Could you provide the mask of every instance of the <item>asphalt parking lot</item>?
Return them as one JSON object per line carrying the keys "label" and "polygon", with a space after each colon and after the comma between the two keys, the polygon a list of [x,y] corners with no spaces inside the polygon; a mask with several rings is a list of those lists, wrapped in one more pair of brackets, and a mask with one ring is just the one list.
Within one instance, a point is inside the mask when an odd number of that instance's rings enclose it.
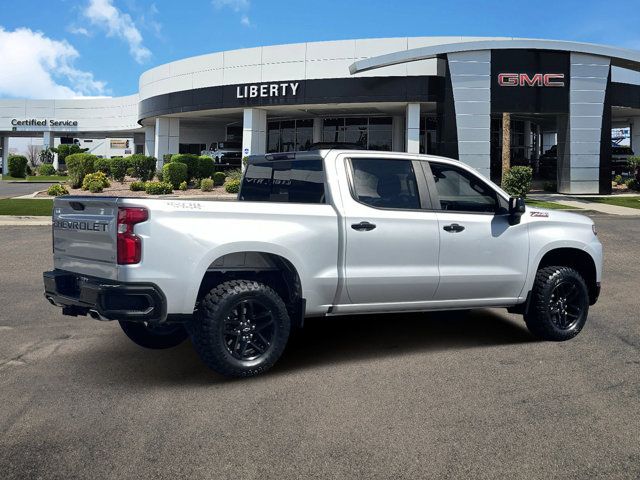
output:
{"label": "asphalt parking lot", "polygon": [[605,250],[605,278],[600,302],[593,307],[585,330],[573,341],[558,344],[533,341],[520,318],[500,310],[484,310],[465,315],[452,313],[322,319],[309,321],[271,373],[250,380],[228,381],[207,370],[199,361],[188,342],[170,351],[145,351],[129,341],[115,323],[63,316],[42,297],[41,271],[51,268],[50,227],[0,227],[0,406],[0,478],[26,478],[369,478],[577,478],[640,478],[640,260],[640,218],[596,216],[596,221]]}
{"label": "asphalt parking lot", "polygon": [[54,183],[26,182],[18,182],[0,181],[0,199],[13,197],[31,194],[38,191],[47,190],[47,188]]}

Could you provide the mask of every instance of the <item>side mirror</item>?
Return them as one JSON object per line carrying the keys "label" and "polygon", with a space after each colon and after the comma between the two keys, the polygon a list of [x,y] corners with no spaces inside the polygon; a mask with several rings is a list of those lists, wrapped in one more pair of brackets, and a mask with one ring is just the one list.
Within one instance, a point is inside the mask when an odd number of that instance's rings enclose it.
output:
{"label": "side mirror", "polygon": [[509,225],[516,225],[520,223],[521,216],[525,213],[526,207],[524,198],[518,197],[511,197],[509,200]]}

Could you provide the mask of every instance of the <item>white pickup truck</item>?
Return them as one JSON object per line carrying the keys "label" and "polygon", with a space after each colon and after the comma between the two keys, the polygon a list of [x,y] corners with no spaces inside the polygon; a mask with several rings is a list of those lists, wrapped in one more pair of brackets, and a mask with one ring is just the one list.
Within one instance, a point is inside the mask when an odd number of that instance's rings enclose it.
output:
{"label": "white pickup truck", "polygon": [[125,333],[137,344],[151,348],[171,348],[189,337],[205,364],[226,376],[250,376],[266,371],[280,358],[292,329],[303,325],[304,317],[501,307],[522,315],[533,336],[559,342],[576,336],[585,325],[589,307],[599,298],[603,251],[590,218],[560,211],[526,207],[522,199],[513,198],[463,163],[438,157],[387,152],[326,150],[313,152],[252,156],[248,161],[237,202],[164,199],[63,196],[55,199],[53,214],[53,240],[54,270],[44,273],[45,297],[69,315],[88,315],[99,320],[118,320]]}

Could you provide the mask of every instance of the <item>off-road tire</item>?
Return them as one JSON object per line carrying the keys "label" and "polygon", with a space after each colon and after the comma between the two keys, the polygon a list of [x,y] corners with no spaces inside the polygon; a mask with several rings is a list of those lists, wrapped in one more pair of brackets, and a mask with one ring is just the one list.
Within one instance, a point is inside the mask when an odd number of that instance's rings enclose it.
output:
{"label": "off-road tire", "polygon": [[165,349],[174,347],[180,344],[188,338],[188,333],[182,325],[175,325],[151,326],[141,322],[137,322],[119,321],[120,326],[129,339],[140,346],[151,349]]}
{"label": "off-road tire", "polygon": [[[540,339],[552,341],[566,341],[576,336],[583,328],[587,320],[589,305],[588,289],[582,276],[572,268],[560,266],[549,266],[541,269],[537,272],[533,287],[529,308],[524,317],[527,327],[532,334]],[[558,302],[558,298],[566,296],[571,296],[572,300],[563,304]],[[564,291],[571,292],[567,295],[558,294],[560,287]],[[565,313],[563,322],[562,311],[570,313]]]}
{"label": "off-road tire", "polygon": [[[291,324],[285,303],[273,289],[266,285],[251,280],[233,280],[221,284],[215,287],[200,301],[198,309],[192,320],[188,325],[188,330],[197,353],[207,366],[221,375],[229,377],[248,377],[260,374],[272,367],[282,354],[289,338]],[[248,303],[261,306],[262,315],[253,315],[256,319],[263,318],[262,328],[269,329],[267,333],[271,334],[270,343],[263,342],[254,337],[266,350],[250,359],[236,357],[241,356],[238,338],[245,338],[235,330],[238,326],[242,314],[242,306]],[[257,319],[252,326],[250,322],[244,324],[244,329],[249,330],[257,325]],[[267,310],[273,322],[267,325],[268,320],[263,319]],[[245,323],[250,316],[245,308],[244,315]],[[253,341],[240,340],[246,345],[253,345]],[[249,347],[255,353],[259,352],[258,348]]]}

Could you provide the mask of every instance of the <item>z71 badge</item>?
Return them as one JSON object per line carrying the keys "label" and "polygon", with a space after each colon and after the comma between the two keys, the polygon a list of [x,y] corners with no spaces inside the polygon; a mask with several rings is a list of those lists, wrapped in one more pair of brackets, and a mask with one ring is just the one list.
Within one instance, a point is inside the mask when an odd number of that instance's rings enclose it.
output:
{"label": "z71 badge", "polygon": [[549,214],[546,212],[536,211],[532,211],[531,214],[532,217],[541,217],[545,218],[549,217]]}

